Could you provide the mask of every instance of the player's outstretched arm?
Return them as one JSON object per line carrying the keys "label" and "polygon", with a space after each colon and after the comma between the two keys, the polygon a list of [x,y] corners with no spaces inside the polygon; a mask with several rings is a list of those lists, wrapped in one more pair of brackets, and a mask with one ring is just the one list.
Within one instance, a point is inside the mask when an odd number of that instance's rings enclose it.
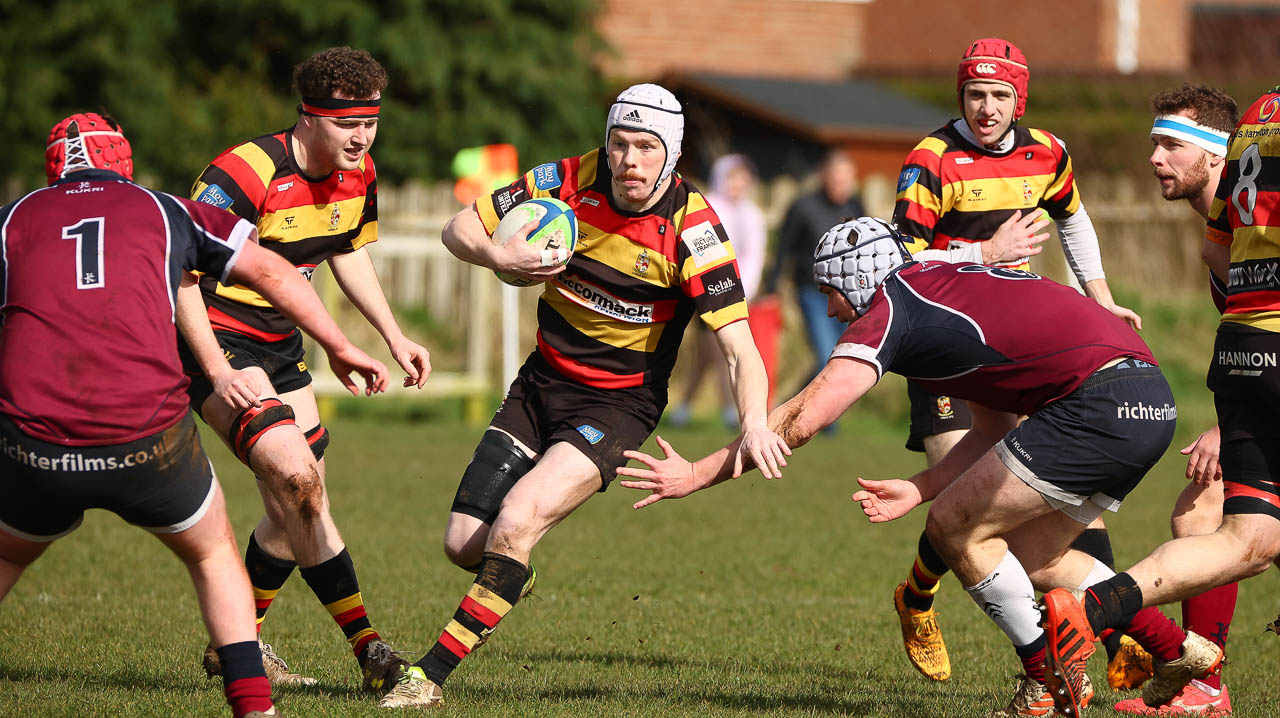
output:
{"label": "player's outstretched arm", "polygon": [[[835,420],[879,380],[875,369],[861,361],[837,357],[830,361],[821,373],[796,396],[770,413],[768,423],[770,430],[778,434],[788,446],[798,447]],[[634,508],[642,508],[666,498],[679,498],[737,477],[754,466],[743,459],[743,466],[737,466],[742,436],[727,446],[693,463],[683,458],[660,436],[657,440],[665,456],[662,460],[639,451],[624,452],[625,457],[646,464],[647,469],[620,467],[616,473],[639,480],[620,482],[623,487],[653,491],[650,496],[634,504]]]}
{"label": "player's outstretched arm", "polygon": [[367,248],[362,247],[352,252],[334,255],[329,260],[330,267],[339,286],[343,292],[384,339],[393,357],[406,374],[403,383],[405,387],[415,386],[421,389],[431,371],[430,354],[425,348],[407,338],[397,323],[386,299]]}
{"label": "player's outstretched arm", "polygon": [[537,228],[537,222],[530,222],[501,246],[495,245],[491,240],[474,205],[464,208],[452,217],[443,229],[442,240],[446,248],[459,259],[500,272],[514,274],[522,278],[538,281],[545,281],[564,270],[565,263],[547,265],[547,259],[540,250],[533,249],[526,242],[528,234]]}
{"label": "player's outstretched arm", "polygon": [[633,508],[639,509],[665,499],[681,498],[734,477],[733,467],[741,437],[729,445],[694,463],[685,459],[664,439],[659,435],[656,440],[664,455],[662,460],[641,451],[624,451],[624,457],[643,463],[647,468],[619,467],[616,474],[634,479],[619,481],[622,487],[652,491],[649,496],[633,504]]}
{"label": "player's outstretched arm", "polygon": [[234,369],[229,363],[213,332],[195,275],[184,273],[176,298],[175,322],[187,345],[213,387],[213,393],[229,406],[241,410],[260,405],[259,394],[266,388],[259,386],[259,376],[253,372]]}
{"label": "player's outstretched arm", "polygon": [[358,388],[349,375],[354,371],[364,378],[366,394],[385,391],[388,381],[386,367],[356,347],[345,337],[307,281],[297,272],[296,268],[282,257],[255,244],[246,243],[228,276],[230,280],[251,287],[269,301],[271,305],[294,322],[325,348],[331,368],[352,395],[358,395]]}
{"label": "player's outstretched arm", "polygon": [[934,498],[972,465],[1017,424],[1017,416],[997,411],[969,402],[973,418],[972,427],[938,464],[918,473],[909,479],[899,479],[878,481],[859,478],[858,482],[862,489],[854,494],[852,499],[859,504],[864,513],[872,523],[887,522],[904,516],[917,506]]}
{"label": "player's outstretched arm", "polygon": [[767,411],[768,377],[748,325],[747,321],[737,321],[719,328],[714,335],[728,367],[728,375],[732,392],[739,412],[742,440],[735,455],[734,476],[740,476],[747,461],[754,464],[766,479],[781,478],[781,468],[787,465],[786,458],[792,451],[783,439],[769,427]]}

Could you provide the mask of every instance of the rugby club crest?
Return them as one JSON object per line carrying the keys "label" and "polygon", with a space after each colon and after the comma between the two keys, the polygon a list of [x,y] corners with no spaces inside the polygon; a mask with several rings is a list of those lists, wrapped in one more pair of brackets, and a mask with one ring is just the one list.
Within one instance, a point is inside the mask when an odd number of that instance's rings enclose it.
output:
{"label": "rugby club crest", "polygon": [[948,419],[954,416],[951,399],[949,396],[938,396],[936,402],[937,403],[938,417],[944,419]]}

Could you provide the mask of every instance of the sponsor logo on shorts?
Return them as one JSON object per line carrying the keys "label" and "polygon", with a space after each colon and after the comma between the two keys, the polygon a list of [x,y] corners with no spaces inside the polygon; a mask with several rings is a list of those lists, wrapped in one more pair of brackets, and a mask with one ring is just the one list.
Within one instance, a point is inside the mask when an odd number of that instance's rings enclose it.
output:
{"label": "sponsor logo on shorts", "polygon": [[303,266],[297,267],[299,272],[306,280],[311,281],[315,270],[315,265],[310,265],[308,266]]}
{"label": "sponsor logo on shorts", "polygon": [[604,436],[603,432],[588,424],[583,424],[576,429],[592,446],[602,440]]}
{"label": "sponsor logo on shorts", "polygon": [[307,367],[305,361],[299,361],[296,366],[300,372],[307,372]]}
{"label": "sponsor logo on shorts", "polygon": [[[921,173],[921,169],[917,167],[911,167],[903,170],[900,175],[897,185],[897,192],[903,192],[911,186],[918,180]],[[959,160],[956,161],[959,165]]]}
{"label": "sponsor logo on shorts", "polygon": [[941,419],[950,419],[954,417],[954,413],[950,396],[938,396],[936,400],[937,408],[937,416]]}
{"label": "sponsor logo on shorts", "polygon": [[1118,405],[1116,418],[1120,419],[1146,421],[1172,421],[1177,419],[1177,407],[1166,403],[1161,406],[1152,405],[1141,402],[1131,405],[1128,401],[1122,405]]}
{"label": "sponsor logo on shorts", "polygon": [[1273,352],[1227,351],[1219,351],[1216,358],[1219,366],[1233,368],[1228,372],[1228,376],[1245,376],[1252,377],[1261,376],[1263,368],[1272,368],[1277,366],[1277,354]]}
{"label": "sponsor logo on shorts", "polygon": [[683,231],[680,236],[692,254],[695,266],[702,267],[722,259],[728,256],[727,250],[717,235],[713,226],[710,221],[705,221]]}
{"label": "sponsor logo on shorts", "polygon": [[654,308],[652,304],[634,303],[620,299],[593,285],[573,276],[567,277],[559,274],[556,279],[558,289],[562,295],[574,302],[602,314],[627,322],[642,324],[652,323]]}
{"label": "sponsor logo on shorts", "polygon": [[557,163],[548,163],[536,167],[532,170],[535,187],[541,190],[548,190],[560,186],[562,183],[559,176]]}
{"label": "sponsor logo on shorts", "polygon": [[1009,443],[1015,452],[1029,461],[1033,461],[1033,456],[1024,448],[1016,438],[1009,439]]}
{"label": "sponsor logo on shorts", "polygon": [[149,448],[138,449],[110,456],[87,456],[74,448],[65,450],[56,456],[43,455],[33,448],[28,448],[17,442],[10,443],[7,437],[0,437],[0,455],[6,456],[13,461],[39,470],[69,472],[89,472],[118,470],[136,467],[165,457],[168,448],[163,440],[158,441]]}
{"label": "sponsor logo on shorts", "polygon": [[232,200],[220,186],[216,184],[209,184],[196,200],[222,209],[226,209],[232,205]]}

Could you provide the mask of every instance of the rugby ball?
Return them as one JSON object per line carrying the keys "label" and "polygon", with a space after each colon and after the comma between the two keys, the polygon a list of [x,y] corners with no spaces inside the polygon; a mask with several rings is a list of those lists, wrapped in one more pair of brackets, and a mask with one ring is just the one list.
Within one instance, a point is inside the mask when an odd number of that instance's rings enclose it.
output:
{"label": "rugby ball", "polygon": [[[571,257],[576,246],[577,232],[576,218],[571,208],[564,202],[551,198],[537,198],[525,201],[509,210],[497,226],[491,238],[495,245],[503,245],[529,223],[537,221],[538,225],[527,237],[527,244],[543,252],[543,266],[555,266],[567,263]],[[539,282],[496,270],[495,275],[502,281],[510,285],[520,287],[529,286]]]}

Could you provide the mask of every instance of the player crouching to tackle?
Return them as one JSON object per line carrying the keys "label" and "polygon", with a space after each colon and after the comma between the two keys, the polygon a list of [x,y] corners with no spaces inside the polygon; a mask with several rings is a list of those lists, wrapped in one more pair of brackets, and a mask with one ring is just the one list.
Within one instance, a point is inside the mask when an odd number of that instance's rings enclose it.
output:
{"label": "player crouching to tackle", "polygon": [[[899,518],[919,504],[932,500],[925,531],[975,600],[1012,641],[1024,670],[1012,701],[994,716],[1046,715],[1053,705],[1044,681],[1045,632],[1039,627],[1033,587],[1085,586],[1113,573],[1103,563],[1069,546],[1104,510],[1115,510],[1166,449],[1173,435],[1176,413],[1173,396],[1147,346],[1122,319],[1072,289],[1025,271],[981,265],[910,261],[900,234],[880,219],[863,218],[833,227],[816,249],[814,277],[828,297],[830,314],[850,323],[823,371],[798,395],[771,413],[768,424],[791,446],[800,446],[846,411],[889,370],[910,377],[932,392],[971,401],[974,426],[939,463],[906,480],[867,481],[854,496],[874,524]],[[660,460],[637,451],[625,454],[650,468],[620,468],[617,473],[637,479],[621,485],[654,492],[635,507],[685,495],[735,476],[733,444],[691,465],[659,438],[666,457]],[[1153,611],[1129,627],[1134,636],[1168,621]],[[1009,321],[1007,307],[1020,307],[1019,321]]]}

